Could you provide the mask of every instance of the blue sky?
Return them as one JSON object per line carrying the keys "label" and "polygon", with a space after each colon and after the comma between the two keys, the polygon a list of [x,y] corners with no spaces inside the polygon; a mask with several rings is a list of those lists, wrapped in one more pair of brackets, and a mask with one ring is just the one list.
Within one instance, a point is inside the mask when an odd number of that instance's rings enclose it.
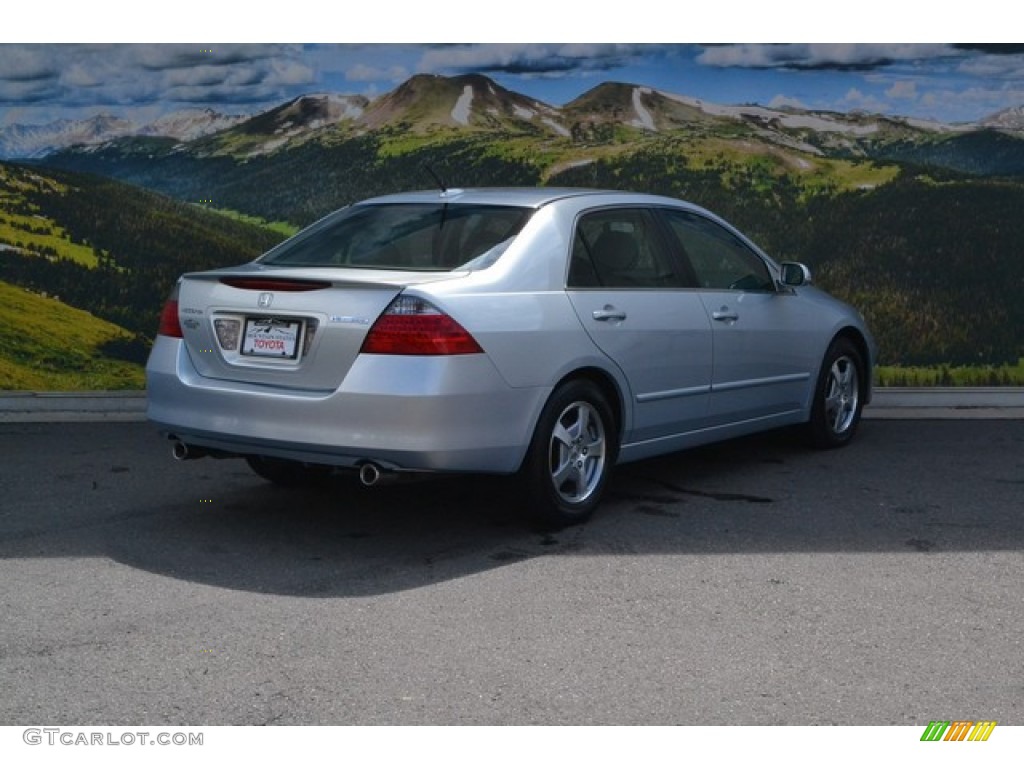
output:
{"label": "blue sky", "polygon": [[[0,39],[0,124],[40,124],[61,118],[81,118],[104,112],[144,122],[185,107],[208,107],[227,114],[252,114],[304,93],[331,92],[381,95],[418,72],[449,75],[481,71],[506,87],[558,106],[600,83],[611,80],[636,83],[725,104],[751,103],[842,111],[861,110],[953,122],[972,121],[1006,108],[1024,105],[1024,44],[957,45],[938,43],[821,44],[695,43],[532,43],[504,42],[438,44],[413,42],[357,43],[250,43],[230,25],[205,24],[203,30],[236,42],[154,43],[105,42],[112,37],[101,24],[99,40],[85,44],[68,42],[96,37],[94,27],[74,28],[55,42],[20,43],[16,32]],[[437,28],[381,24],[382,12],[368,14],[343,29],[387,31],[389,40],[426,39],[442,33]],[[277,24],[270,18],[266,31],[255,31],[257,39],[285,39],[305,33],[312,39],[325,32],[322,23]],[[463,27],[447,39],[487,39],[481,31]],[[601,30],[574,27],[571,20],[551,27],[600,36]],[[153,32],[123,30],[124,40],[148,39]],[[521,23],[507,30],[524,38],[535,28]],[[711,28],[707,39],[718,39],[732,27]],[[171,36],[182,16],[173,13],[166,22]],[[633,28],[627,24],[617,32],[629,36]],[[401,16],[402,3],[387,6]],[[705,28],[688,28],[695,37]],[[450,5],[435,6],[441,15]],[[198,26],[185,27],[195,36]]]}

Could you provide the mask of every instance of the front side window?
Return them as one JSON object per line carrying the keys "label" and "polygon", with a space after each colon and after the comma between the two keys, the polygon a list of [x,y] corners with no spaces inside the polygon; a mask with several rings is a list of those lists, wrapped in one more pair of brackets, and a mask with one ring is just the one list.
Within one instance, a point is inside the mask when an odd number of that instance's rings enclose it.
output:
{"label": "front side window", "polygon": [[340,267],[428,271],[449,271],[457,269],[483,269],[494,262],[524,225],[532,211],[522,207],[460,204],[431,203],[427,204],[389,204],[354,206],[338,213],[281,245],[261,259],[261,263],[279,266]]}
{"label": "front side window", "polygon": [[711,289],[746,290],[775,290],[775,285],[767,266],[761,258],[735,235],[715,222],[697,214],[674,210],[664,212],[669,228],[676,238],[683,254],[690,262],[700,287]]}
{"label": "front side window", "polygon": [[649,212],[642,209],[619,209],[598,211],[584,215],[578,222],[574,237],[569,276],[569,288],[631,288],[682,287],[684,283],[674,265],[659,234],[656,222]]}

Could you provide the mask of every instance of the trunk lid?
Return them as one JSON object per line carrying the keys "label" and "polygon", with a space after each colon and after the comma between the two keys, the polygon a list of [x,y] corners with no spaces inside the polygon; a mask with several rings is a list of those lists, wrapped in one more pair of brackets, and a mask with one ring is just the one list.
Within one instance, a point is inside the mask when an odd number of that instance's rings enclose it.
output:
{"label": "trunk lid", "polygon": [[231,269],[185,275],[180,283],[178,301],[179,319],[186,348],[196,370],[204,377],[310,391],[332,391],[338,388],[351,367],[372,324],[406,286],[461,277],[464,273],[432,273],[345,269],[272,269],[255,264]]}

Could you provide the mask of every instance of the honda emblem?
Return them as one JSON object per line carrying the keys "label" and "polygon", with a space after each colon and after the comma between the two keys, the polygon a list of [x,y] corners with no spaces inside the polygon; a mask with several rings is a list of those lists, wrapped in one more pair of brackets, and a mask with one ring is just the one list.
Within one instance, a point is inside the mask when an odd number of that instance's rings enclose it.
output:
{"label": "honda emblem", "polygon": [[268,292],[264,292],[259,295],[257,305],[261,308],[269,308],[273,301],[273,294]]}

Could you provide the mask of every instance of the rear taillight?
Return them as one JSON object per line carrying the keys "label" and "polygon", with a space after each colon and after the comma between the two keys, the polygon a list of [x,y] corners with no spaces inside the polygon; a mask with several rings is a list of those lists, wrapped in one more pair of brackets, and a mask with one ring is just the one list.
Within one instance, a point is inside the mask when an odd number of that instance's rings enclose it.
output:
{"label": "rear taillight", "polygon": [[177,291],[172,296],[165,304],[161,313],[157,334],[174,338],[183,338],[183,334],[178,315],[179,306],[178,308]]}
{"label": "rear taillight", "polygon": [[179,285],[176,283],[162,309],[160,316],[157,334],[173,338],[183,338],[183,334],[179,319]]}
{"label": "rear taillight", "polygon": [[482,353],[482,349],[473,337],[457,322],[428,301],[412,296],[398,296],[376,321],[368,333],[361,348],[361,353],[400,355],[453,355]]}

